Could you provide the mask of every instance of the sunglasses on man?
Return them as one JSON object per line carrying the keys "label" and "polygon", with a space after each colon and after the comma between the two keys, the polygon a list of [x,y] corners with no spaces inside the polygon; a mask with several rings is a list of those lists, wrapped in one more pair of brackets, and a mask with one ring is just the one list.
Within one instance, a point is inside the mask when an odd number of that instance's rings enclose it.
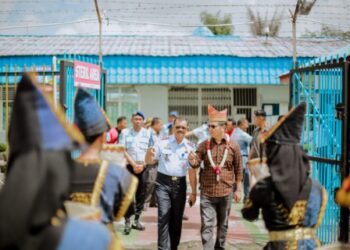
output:
{"label": "sunglasses on man", "polygon": [[183,129],[181,130],[185,130],[188,128],[184,126],[176,126],[174,127],[178,130]]}
{"label": "sunglasses on man", "polygon": [[211,129],[215,129],[217,127],[221,126],[225,126],[225,124],[219,125],[221,124],[218,125],[208,124],[208,129],[211,128]]}

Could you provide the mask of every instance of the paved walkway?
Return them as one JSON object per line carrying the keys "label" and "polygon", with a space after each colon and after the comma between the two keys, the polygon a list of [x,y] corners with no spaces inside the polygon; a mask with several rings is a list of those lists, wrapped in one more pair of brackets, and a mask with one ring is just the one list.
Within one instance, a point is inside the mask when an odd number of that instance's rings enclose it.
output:
{"label": "paved walkway", "polygon": [[[267,240],[267,235],[263,223],[261,219],[253,223],[248,222],[241,218],[240,210],[243,204],[234,204],[233,203],[229,220],[229,228],[227,240],[227,245],[226,249],[262,249],[262,248]],[[153,249],[157,249],[157,208],[148,208],[143,214],[142,221],[146,227],[146,231],[140,231],[132,230],[131,234],[127,236],[123,234],[124,225],[123,222],[115,225],[118,233],[124,243],[126,249],[148,250]],[[187,249],[194,250],[202,249],[200,234],[200,221],[199,200],[198,198],[195,206],[191,208],[186,205],[185,213],[189,218],[189,220],[183,222],[183,226],[181,242],[179,249],[183,250]]]}

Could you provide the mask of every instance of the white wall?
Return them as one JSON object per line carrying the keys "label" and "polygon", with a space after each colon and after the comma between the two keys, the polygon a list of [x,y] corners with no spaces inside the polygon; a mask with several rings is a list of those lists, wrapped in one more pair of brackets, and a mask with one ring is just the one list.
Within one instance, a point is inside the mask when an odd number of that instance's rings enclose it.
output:
{"label": "white wall", "polygon": [[[289,86],[287,85],[271,85],[269,86],[258,86],[258,107],[261,108],[262,104],[271,103],[269,104],[279,103],[279,109],[280,115],[285,114],[288,112],[289,99]],[[277,120],[278,116],[274,117],[267,117],[268,123],[270,125],[274,124]]]}
{"label": "white wall", "polygon": [[288,112],[289,94],[289,86],[287,85],[271,85],[269,86],[259,86],[257,87],[258,91],[258,105],[260,108],[263,103],[280,103],[280,113],[282,114]]}
{"label": "white wall", "polygon": [[140,110],[141,110],[145,113],[146,117],[159,117],[164,121],[162,122],[166,123],[168,119],[168,87],[166,86],[157,86],[155,85],[151,86],[143,85],[145,86],[140,86],[136,87],[137,90],[140,97]]}

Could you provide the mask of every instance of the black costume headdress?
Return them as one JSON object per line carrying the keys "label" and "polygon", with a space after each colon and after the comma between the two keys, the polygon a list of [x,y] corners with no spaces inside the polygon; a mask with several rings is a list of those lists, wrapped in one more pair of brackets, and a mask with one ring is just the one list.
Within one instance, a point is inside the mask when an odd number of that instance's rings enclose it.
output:
{"label": "black costume headdress", "polygon": [[18,86],[14,102],[9,130],[9,156],[8,171],[6,181],[0,193],[0,249],[38,249],[42,242],[47,239],[46,234],[51,225],[51,218],[55,216],[58,209],[62,208],[63,202],[67,197],[69,191],[71,176],[71,170],[73,165],[70,154],[70,150],[75,142],[83,143],[84,138],[80,132],[67,124],[64,115],[57,110],[55,110],[48,99],[30,75],[24,74]]}
{"label": "black costume headdress", "polygon": [[305,154],[300,144],[300,141],[303,128],[304,117],[306,110],[306,103],[301,103],[292,110],[265,133],[261,137],[260,141],[266,145],[266,149],[267,163],[270,169],[271,177],[277,192],[282,198],[287,208],[290,210],[298,199],[307,179],[308,174],[309,164]]}

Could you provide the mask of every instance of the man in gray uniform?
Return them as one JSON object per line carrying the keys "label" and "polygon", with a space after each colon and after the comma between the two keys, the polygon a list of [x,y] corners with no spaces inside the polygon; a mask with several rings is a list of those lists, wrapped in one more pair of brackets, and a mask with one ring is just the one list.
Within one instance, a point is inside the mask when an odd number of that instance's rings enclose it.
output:
{"label": "man in gray uniform", "polygon": [[158,160],[158,173],[156,183],[156,193],[158,200],[158,249],[175,250],[178,246],[181,238],[182,220],[186,199],[186,174],[188,169],[189,171],[192,192],[189,198],[190,205],[194,204],[196,200],[196,171],[190,168],[187,160],[188,156],[194,149],[194,144],[186,139],[185,136],[188,126],[187,120],[181,118],[177,118],[174,122],[174,135],[162,139],[153,147],[148,150],[146,157],[146,163],[151,164]]}
{"label": "man in gray uniform", "polygon": [[[135,205],[129,207],[129,209],[125,215],[125,234],[129,234],[132,228],[138,230],[144,230],[145,228],[140,222],[140,217],[144,207],[145,200],[146,194],[146,190],[147,178],[145,168],[146,166],[144,161],[147,150],[149,147],[154,145],[154,139],[151,132],[147,129],[143,128],[144,116],[143,112],[137,110],[132,116],[131,122],[132,120],[133,127],[129,129],[124,129],[119,139],[120,144],[124,145],[126,150],[125,156],[128,162],[127,169],[138,178],[139,184],[136,193],[135,201]],[[134,222],[131,227],[130,217],[134,214],[135,215]]]}

